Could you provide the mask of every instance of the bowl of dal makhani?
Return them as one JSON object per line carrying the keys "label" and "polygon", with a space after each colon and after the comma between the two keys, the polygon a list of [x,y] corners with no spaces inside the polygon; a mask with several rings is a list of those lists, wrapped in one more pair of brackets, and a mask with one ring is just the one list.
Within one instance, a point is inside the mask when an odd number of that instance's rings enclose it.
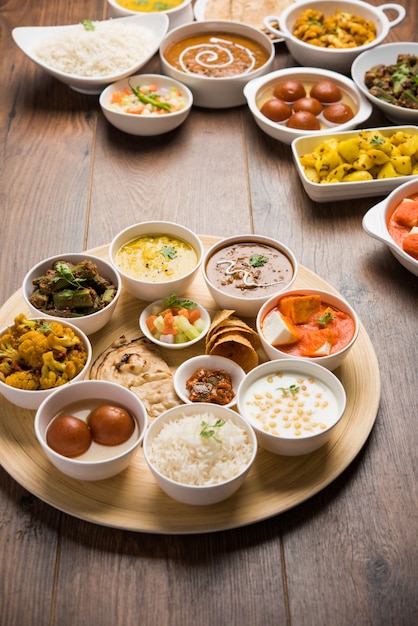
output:
{"label": "bowl of dal makhani", "polygon": [[246,100],[243,94],[243,88],[248,81],[271,71],[275,54],[274,46],[269,37],[257,28],[244,24],[227,20],[211,20],[202,22],[194,22],[175,28],[164,37],[160,47],[160,60],[163,73],[187,85],[194,95],[194,105],[209,108],[228,108],[245,104]]}
{"label": "bowl of dal makhani", "polygon": [[205,403],[179,405],[163,413],[152,422],[143,440],[143,450],[146,461],[158,485],[170,497],[183,503],[191,505],[211,505],[222,501],[233,495],[242,485],[253,464],[257,451],[257,442],[253,429],[242,416],[231,409],[218,405],[209,405]]}
{"label": "bowl of dal makhani", "polygon": [[166,15],[169,20],[169,30],[186,23],[193,21],[193,15],[192,0],[141,0],[139,3],[138,0],[108,0],[109,17],[122,17],[147,13],[161,13]]}
{"label": "bowl of dal makhani", "polygon": [[123,285],[129,293],[135,297],[148,302],[166,298],[173,294],[181,297],[193,281],[200,268],[204,253],[203,245],[199,237],[192,231],[186,227],[173,222],[163,221],[146,221],[129,226],[117,234],[113,239],[110,245],[109,252],[110,260],[121,276]]}

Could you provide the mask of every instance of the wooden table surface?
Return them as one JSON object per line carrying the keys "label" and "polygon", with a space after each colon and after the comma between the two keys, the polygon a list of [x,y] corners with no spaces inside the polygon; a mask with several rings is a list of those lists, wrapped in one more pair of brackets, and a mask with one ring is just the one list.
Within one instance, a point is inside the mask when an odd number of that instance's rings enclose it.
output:
{"label": "wooden table surface", "polygon": [[[6,468],[0,468],[0,626],[54,625],[235,626],[281,625],[292,626],[411,626],[418,623],[417,356],[417,278],[405,270],[382,244],[364,234],[361,221],[375,198],[322,204],[312,202],[303,190],[294,167],[289,146],[273,141],[257,128],[246,106],[225,110],[193,109],[186,124],[170,134],[156,138],[134,138],[111,128],[100,113],[97,97],[78,94],[41,71],[15,46],[10,33],[15,26],[66,24],[107,17],[105,0],[61,2],[1,0],[0,4],[1,132],[0,209],[0,305],[16,292],[27,270],[42,258],[67,251],[80,251],[107,244],[118,231],[132,223],[156,218],[180,222],[199,233],[218,237],[250,232],[276,237],[293,249],[300,262],[340,291],[356,309],[377,353],[382,381],[381,401],[374,427],[358,456],[341,475],[314,497],[279,515],[247,526],[204,534],[180,535],[150,534],[110,528],[78,519],[40,501],[10,477]],[[418,18],[409,0],[398,1],[408,9],[407,19],[389,33],[388,41],[416,41]],[[295,65],[283,43],[277,45],[275,68]],[[376,127],[390,124],[375,111],[366,125]],[[159,62],[156,56],[145,69],[159,72]],[[2,399],[0,419],[7,419],[8,403]]]}

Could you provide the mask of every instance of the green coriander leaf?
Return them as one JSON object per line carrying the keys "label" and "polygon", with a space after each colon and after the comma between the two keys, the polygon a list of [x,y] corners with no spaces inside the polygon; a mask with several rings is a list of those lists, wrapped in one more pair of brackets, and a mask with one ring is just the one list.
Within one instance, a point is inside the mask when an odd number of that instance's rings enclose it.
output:
{"label": "green coriander leaf", "polygon": [[255,254],[250,257],[249,262],[251,266],[256,267],[260,267],[264,266],[267,262],[268,261],[268,257],[267,256]]}
{"label": "green coriander leaf", "polygon": [[82,21],[83,26],[86,31],[93,31],[95,30],[95,26],[91,20],[87,19]]}
{"label": "green coriander leaf", "polygon": [[328,322],[329,322],[335,319],[335,315],[333,315],[330,311],[326,311],[323,315],[319,316],[317,321],[319,325],[326,326]]}
{"label": "green coriander leaf", "polygon": [[215,435],[215,429],[220,428],[225,424],[225,421],[221,419],[217,419],[215,423],[211,426],[205,421],[201,422],[202,429],[200,433],[200,436],[207,439],[212,438],[219,443],[221,442]]}
{"label": "green coriander leaf", "polygon": [[300,387],[297,385],[293,384],[288,387],[289,388],[279,387],[279,388],[282,392],[284,397],[288,397],[290,395],[294,395],[299,392]]}
{"label": "green coriander leaf", "polygon": [[176,258],[177,254],[177,253],[174,247],[172,246],[164,246],[160,252],[166,259],[172,259]]}
{"label": "green coriander leaf", "polygon": [[178,308],[195,309],[197,305],[193,301],[185,299],[178,299],[175,293],[171,295],[171,296],[163,300],[163,304],[164,308]]}
{"label": "green coriander leaf", "polygon": [[374,146],[384,144],[385,141],[383,137],[380,137],[376,135],[374,135],[370,142],[371,145]]}

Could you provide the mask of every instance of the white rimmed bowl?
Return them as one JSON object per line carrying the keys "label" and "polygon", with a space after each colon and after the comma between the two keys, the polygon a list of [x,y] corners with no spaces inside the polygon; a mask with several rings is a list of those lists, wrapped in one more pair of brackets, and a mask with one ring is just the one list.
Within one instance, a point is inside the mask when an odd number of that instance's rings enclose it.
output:
{"label": "white rimmed bowl", "polygon": [[[279,38],[283,38],[289,51],[295,60],[301,65],[318,67],[348,74],[355,58],[362,52],[378,45],[385,39],[391,29],[404,19],[406,12],[402,5],[395,3],[387,3],[376,7],[359,0],[301,0],[290,5],[278,16],[267,16],[264,20],[264,24],[268,31]],[[293,26],[297,18],[305,11],[312,8],[322,13],[326,16],[331,16],[338,10],[362,17],[376,25],[376,38],[368,44],[352,48],[324,48],[305,43],[293,35]],[[391,21],[385,13],[389,10],[397,12],[396,17]],[[278,22],[279,28],[274,27]]]}
{"label": "white rimmed bowl", "polygon": [[89,254],[79,253],[65,253],[47,258],[38,263],[28,271],[24,278],[22,286],[22,294],[26,304],[34,318],[41,314],[45,316],[45,313],[40,311],[30,302],[29,298],[33,291],[33,280],[45,274],[48,269],[52,269],[54,263],[61,260],[77,264],[83,261],[88,260],[95,264],[100,275],[108,280],[118,288],[115,296],[109,304],[101,310],[89,315],[71,318],[60,318],[63,320],[68,320],[75,326],[90,336],[105,326],[110,320],[116,308],[121,292],[121,280],[119,274],[110,263],[100,258]]}
{"label": "white rimmed bowl", "polygon": [[[361,94],[352,80],[336,72],[309,67],[292,67],[275,71],[251,81],[244,88],[244,93],[249,108],[257,125],[268,135],[289,145],[296,138],[314,133],[317,135],[331,132],[348,130],[357,127],[370,117],[372,111],[372,107],[366,98]],[[353,104],[354,117],[347,122],[340,124],[327,123],[322,114],[317,117],[323,127],[320,131],[301,130],[287,127],[286,121],[278,123],[271,120],[261,113],[260,108],[267,94],[274,89],[275,85],[287,79],[293,79],[306,84],[310,84],[324,80],[330,80],[340,88],[346,99],[347,95]]]}
{"label": "white rimmed bowl", "polygon": [[152,35],[150,46],[134,64],[129,65],[121,70],[109,75],[85,76],[63,72],[49,65],[39,58],[33,48],[41,43],[53,38],[77,32],[82,26],[78,24],[59,26],[51,26],[21,27],[15,28],[12,32],[13,39],[20,49],[36,64],[55,78],[78,92],[89,94],[99,94],[105,86],[135,73],[149,61],[157,51],[168,29],[168,17],[163,14],[145,14],[118,19],[121,24],[132,25],[137,25],[147,29]]}
{"label": "white rimmed bowl", "polygon": [[[183,24],[193,21],[193,15],[192,0],[184,0],[181,4],[171,9],[152,12],[153,13],[163,14],[167,16],[169,21],[168,29],[170,30]],[[115,0],[107,0],[108,6],[109,16],[115,18],[137,15],[139,13],[143,15],[148,14],[144,12],[141,12],[140,3],[138,3],[138,10],[133,10],[127,9],[122,6]]]}
{"label": "white rimmed bowl", "polygon": [[[62,387],[54,391],[40,406],[36,413],[34,426],[37,439],[49,461],[61,472],[74,479],[89,481],[103,480],[112,477],[125,469],[132,460],[143,440],[148,422],[148,417],[142,401],[131,391],[115,383],[104,381],[85,380],[71,385],[71,387]],[[82,460],[75,457],[66,457],[56,452],[47,444],[46,435],[49,424],[56,416],[65,412],[67,408],[75,403],[79,404],[80,418],[85,418],[90,410],[82,408],[84,401],[88,407],[91,400],[99,400],[104,405],[120,406],[129,412],[136,422],[136,431],[127,445],[115,446],[101,446],[102,452],[97,460]]]}
{"label": "white rimmed bowl", "polygon": [[[143,444],[143,450],[146,461],[153,475],[161,489],[170,497],[183,503],[191,505],[211,505],[222,501],[233,495],[241,486],[250,470],[255,458],[257,450],[257,442],[253,429],[244,418],[231,409],[216,405],[210,405],[203,403],[194,403],[177,406],[163,413],[152,422],[146,433]],[[239,469],[239,473],[233,477],[216,484],[194,485],[177,482],[167,477],[156,467],[151,458],[153,441],[167,422],[184,417],[197,416],[203,420],[209,415],[217,419],[233,422],[246,432],[251,451],[249,458],[245,465]],[[222,436],[218,434],[220,441]]]}
{"label": "white rimmed bowl", "polygon": [[[235,396],[231,402],[222,406],[229,408],[236,405],[236,396],[239,385],[245,376],[245,371],[235,362],[225,357],[214,355],[201,355],[191,358],[182,363],[177,369],[174,375],[174,387],[177,394],[182,401],[187,404],[197,404],[189,399],[189,393],[186,387],[186,383],[193,374],[202,368],[209,370],[223,370],[229,374],[231,378],[232,388]],[[213,404],[209,402],[209,407]]]}
{"label": "white rimmed bowl", "polygon": [[390,235],[387,226],[388,220],[399,203],[406,197],[418,193],[418,178],[415,179],[401,185],[394,190],[384,199],[370,208],[363,218],[362,226],[367,234],[387,245],[395,258],[409,271],[418,277],[418,260],[405,252],[393,239]]}
{"label": "white rimmed bowl", "polygon": [[[346,407],[346,394],[343,386],[337,377],[327,369],[315,363],[296,359],[287,359],[276,361],[270,361],[262,364],[252,370],[240,385],[238,392],[237,407],[240,414],[248,421],[255,431],[259,445],[273,454],[289,456],[305,455],[313,452],[327,443],[343,415]],[[289,414],[285,405],[288,401],[292,404],[292,395],[289,391],[285,398],[281,385],[280,373],[290,376],[286,379],[286,384],[291,380],[296,387],[304,385],[303,379],[314,379],[320,386],[329,399],[330,410],[325,422],[324,413],[321,420],[321,407],[315,407],[316,399],[301,397],[304,404],[303,410],[312,408],[313,416],[306,418],[315,422],[324,420],[324,427],[321,431],[315,430],[311,431],[301,428],[302,434],[298,436],[287,436],[283,433],[292,432],[293,425],[283,428],[288,421],[274,417],[278,427],[278,434],[274,434],[268,426],[266,431],[257,417],[259,412],[267,413],[271,409],[273,416],[282,414],[273,412],[274,407],[278,405],[283,413],[289,415],[291,422],[294,414],[293,408],[289,408]],[[254,390],[259,391],[258,396],[263,395],[258,387],[261,383],[262,390],[269,389],[269,397],[260,398],[256,401],[264,404],[262,409],[254,403]],[[301,418],[301,424],[310,425]]]}
{"label": "white rimmed bowl", "polygon": [[[186,227],[173,222],[163,221],[146,221],[129,226],[117,234],[110,243],[109,254],[111,262],[122,277],[122,284],[132,296],[150,302],[167,297],[174,293],[180,298],[193,281],[201,265],[204,253],[203,245],[199,237],[192,231]],[[159,282],[152,282],[133,277],[119,268],[116,258],[118,250],[125,244],[139,237],[154,234],[163,234],[178,238],[188,243],[195,250],[197,258],[196,265],[188,273],[175,279]]]}

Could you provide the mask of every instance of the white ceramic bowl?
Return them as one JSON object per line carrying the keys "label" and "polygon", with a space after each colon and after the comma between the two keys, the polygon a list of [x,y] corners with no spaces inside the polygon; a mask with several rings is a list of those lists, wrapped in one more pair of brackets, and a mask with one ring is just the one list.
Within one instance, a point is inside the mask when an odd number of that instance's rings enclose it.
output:
{"label": "white ceramic bowl", "polygon": [[396,124],[418,124],[418,109],[410,109],[391,104],[371,94],[364,81],[365,73],[377,65],[392,65],[397,63],[398,54],[403,54],[418,55],[418,42],[397,42],[395,43],[388,43],[366,51],[359,55],[354,61],[351,68],[351,74],[354,81],[358,88],[364,96],[368,98],[373,105],[381,110],[387,119]]}
{"label": "white ceramic bowl", "polygon": [[[278,361],[270,361],[262,364],[252,370],[240,385],[238,392],[237,407],[239,412],[254,428],[259,445],[263,448],[275,454],[289,456],[305,455],[313,452],[327,443],[344,413],[346,405],[346,394],[343,386],[337,377],[327,369],[315,363],[296,359],[287,359]],[[304,405],[302,411],[306,411],[305,415],[299,417],[292,406],[295,396],[290,391],[292,385],[287,386],[290,380],[297,387],[305,384],[310,397],[304,396],[300,399]],[[321,387],[321,392],[327,394],[330,399],[326,414],[322,407],[315,407],[316,398],[312,397],[314,390],[309,388],[311,378]],[[262,405],[254,406],[253,392],[261,382],[263,391],[268,387],[270,397],[264,399]],[[270,425],[263,427],[261,420],[256,417],[260,412],[267,416],[270,411],[277,426],[277,434],[273,433]],[[312,421],[322,423],[326,427],[320,430],[312,425],[314,430],[309,431],[303,426],[311,426]],[[294,431],[304,433],[298,436],[287,434],[292,432],[295,422],[302,426]],[[281,387],[281,379],[279,373],[285,375],[283,379],[285,387]],[[313,417],[308,414],[309,407],[313,410]],[[284,425],[290,423],[285,417],[290,417],[291,425],[286,427]],[[274,407],[279,407],[281,412],[274,411]],[[280,418],[283,411],[285,419]]]}
{"label": "white ceramic bowl", "polygon": [[[263,349],[270,360],[290,359],[301,360],[318,364],[332,371],[339,367],[351,350],[358,336],[360,324],[357,314],[350,304],[340,296],[333,293],[322,290],[305,288],[288,290],[269,299],[261,308],[256,319],[256,327],[259,334]],[[350,316],[354,322],[354,333],[348,344],[340,350],[324,356],[310,357],[293,356],[273,345],[267,340],[263,331],[263,324],[266,317],[271,311],[277,307],[281,299],[291,295],[320,295],[321,299],[321,303],[325,303],[330,306]]]}
{"label": "white ceramic bowl", "polygon": [[164,309],[164,301],[160,299],[150,304],[142,310],[139,319],[139,325],[142,332],[150,341],[163,348],[168,349],[181,350],[189,347],[203,340],[209,329],[211,319],[208,311],[200,304],[196,303],[201,315],[201,319],[204,324],[204,328],[197,338],[188,341],[184,343],[171,343],[158,340],[150,331],[146,323],[146,321],[150,315],[157,314]]}
{"label": "white ceramic bowl", "polygon": [[[227,499],[236,492],[243,483],[254,461],[257,450],[257,441],[253,430],[246,420],[231,409],[216,405],[210,405],[203,403],[194,403],[177,406],[163,413],[152,422],[146,433],[143,444],[143,452],[148,465],[158,484],[163,491],[172,498],[186,504],[193,505],[212,505]],[[167,422],[185,417],[198,416],[205,420],[208,414],[219,420],[231,421],[245,431],[251,447],[251,454],[249,460],[235,477],[216,484],[207,485],[193,485],[177,482],[167,477],[160,472],[150,458],[153,441]],[[218,437],[222,439],[221,428]]]}
{"label": "white ceramic bowl", "polygon": [[[406,11],[400,4],[394,3],[383,4],[376,7],[359,0],[301,0],[290,5],[278,16],[267,16],[264,20],[265,27],[275,36],[283,38],[290,53],[300,65],[310,66],[332,70],[348,74],[354,59],[363,51],[379,45],[386,37],[391,29],[404,19]],[[326,16],[332,16],[338,10],[362,17],[375,23],[377,33],[375,38],[371,43],[353,48],[328,48],[318,47],[301,41],[292,34],[294,22],[305,10],[312,9],[321,12]],[[385,13],[390,10],[398,13],[391,21]],[[279,28],[274,27],[278,22]]]}
{"label": "white ceramic bowl", "polygon": [[[214,355],[200,355],[191,358],[183,362],[177,369],[174,375],[174,387],[177,394],[184,403],[194,403],[189,398],[189,393],[186,387],[186,383],[193,374],[202,368],[209,370],[223,370],[229,374],[231,378],[232,388],[235,396],[231,402],[222,406],[229,408],[236,404],[236,396],[239,385],[245,376],[244,370],[235,362],[225,357]],[[210,402],[206,404],[213,405]]]}
{"label": "white ceramic bowl", "polygon": [[[13,404],[24,409],[36,410],[46,398],[50,396],[57,388],[33,390],[24,390],[10,386],[0,380],[0,394]],[[80,339],[85,348],[87,355],[86,363],[81,371],[69,382],[61,386],[61,388],[72,386],[77,382],[82,380],[87,376],[92,358],[92,348],[89,340],[85,333],[68,321],[61,318],[45,317],[38,316],[35,318],[29,318],[40,320],[47,322],[56,321],[71,329]],[[0,330],[0,338],[7,332],[9,327]]]}
{"label": "white ceramic bowl", "polygon": [[[251,81],[244,88],[244,93],[250,110],[257,125],[267,134],[273,138],[288,144],[298,137],[313,134],[322,134],[337,131],[343,131],[358,127],[371,115],[372,107],[368,101],[358,90],[352,80],[340,74],[327,70],[320,70],[308,67],[292,67],[275,71]],[[317,117],[323,127],[321,131],[302,130],[286,127],[286,121],[278,123],[271,120],[261,113],[260,109],[266,98],[267,94],[271,92],[278,83],[289,79],[293,79],[307,85],[311,85],[321,80],[330,80],[338,86],[344,95],[343,100],[347,100],[355,114],[351,120],[341,124],[332,124],[327,122],[322,114]]]}
{"label": "white ceramic bowl", "polygon": [[387,226],[387,222],[397,205],[406,197],[418,193],[418,179],[416,176],[415,179],[401,185],[394,190],[385,198],[370,208],[363,218],[363,228],[367,234],[387,245],[394,256],[404,267],[418,277],[418,260],[405,252],[394,240],[390,235]]}
{"label": "white ceramic bowl", "polygon": [[[161,13],[167,16],[169,21],[169,30],[186,23],[193,21],[193,15],[192,0],[185,0],[178,6],[171,9],[159,11],[155,11],[155,13]],[[148,14],[141,11],[139,2],[138,4],[138,10],[130,10],[123,7],[115,0],[107,0],[109,16],[115,18],[123,17],[141,14],[144,15]]]}
{"label": "white ceramic bowl", "polygon": [[[327,137],[315,134],[294,139],[291,144],[291,148],[297,171],[305,191],[312,200],[319,202],[332,202],[365,197],[376,197],[385,195],[400,185],[411,180],[411,176],[402,176],[369,180],[325,184],[313,182],[306,176],[305,169],[300,162],[300,157],[315,151]],[[411,135],[418,135],[418,126],[390,126],[376,128],[362,129],[328,134],[340,140],[356,137],[364,130],[369,131],[379,131],[383,136],[388,137],[399,131],[403,131]]]}
{"label": "white ceramic bowl", "polygon": [[13,29],[12,34],[14,41],[27,56],[40,67],[58,80],[79,92],[89,94],[99,94],[105,86],[135,73],[149,61],[157,51],[167,31],[169,21],[167,15],[155,13],[138,15],[124,18],[120,18],[120,24],[137,25],[147,29],[152,34],[152,40],[147,50],[132,64],[121,70],[109,75],[85,76],[66,73],[52,67],[39,58],[34,51],[34,47],[55,37],[66,36],[73,33],[77,33],[82,26],[78,24],[59,26],[52,26],[20,27]]}
{"label": "white ceramic bowl", "polygon": [[[243,234],[222,239],[210,247],[206,253],[202,265],[202,274],[207,287],[212,297],[220,309],[234,310],[236,314],[246,317],[252,317],[256,315],[263,303],[271,297],[272,293],[279,293],[290,287],[296,278],[298,269],[298,262],[293,252],[285,245],[272,238],[251,234]],[[224,248],[242,243],[248,243],[248,242],[272,247],[276,249],[288,259],[293,270],[291,275],[286,278],[281,285],[280,282],[274,292],[270,291],[261,295],[251,295],[251,290],[246,290],[244,295],[237,289],[238,295],[233,294],[228,291],[216,286],[208,276],[207,267],[209,261],[213,255]]]}
{"label": "white ceramic bowl", "polygon": [[[174,293],[180,298],[193,281],[201,265],[204,252],[203,245],[199,237],[192,231],[186,227],[176,223],[165,221],[146,221],[129,226],[117,234],[111,242],[109,252],[110,260],[122,277],[122,283],[129,293],[135,297],[150,302],[168,297]],[[159,282],[151,282],[132,277],[118,267],[116,256],[119,249],[125,244],[139,237],[153,234],[163,234],[178,238],[188,243],[196,251],[197,261],[195,267],[184,275],[176,279]]]}
{"label": "white ceramic bowl", "polygon": [[[165,76],[152,74],[144,74],[130,77],[109,85],[101,94],[99,100],[102,112],[110,124],[122,131],[136,136],[155,136],[169,132],[180,126],[187,118],[191,110],[193,102],[193,95],[189,89],[174,79]],[[174,87],[181,93],[185,103],[185,107],[177,111],[151,115],[142,115],[134,113],[126,113],[111,107],[112,93],[123,91],[131,85],[136,88],[141,85],[156,84],[162,90]]]}
{"label": "white ceramic bowl", "polygon": [[[36,437],[43,450],[50,461],[59,471],[70,477],[78,480],[89,481],[103,480],[111,477],[121,472],[129,465],[141,444],[144,437],[148,421],[148,417],[142,401],[131,391],[115,383],[105,381],[85,380],[56,390],[43,402],[36,413],[34,425]],[[92,400],[104,405],[120,406],[129,412],[136,422],[136,431],[127,445],[115,446],[100,446],[101,450],[100,458],[93,460],[82,460],[82,458],[64,456],[56,452],[47,444],[46,435],[49,424],[58,415],[64,412],[75,403],[79,403],[79,408],[76,416],[85,419],[91,409]],[[83,410],[83,403],[87,403],[87,408]]]}
{"label": "white ceramic bowl", "polygon": [[22,294],[26,304],[30,311],[33,317],[46,314],[31,304],[29,298],[34,289],[33,280],[40,277],[45,274],[47,270],[52,269],[54,262],[62,260],[76,264],[88,260],[94,263],[97,267],[98,273],[117,287],[116,295],[108,305],[99,311],[85,316],[70,318],[61,318],[67,319],[75,326],[90,336],[105,326],[110,320],[116,308],[121,292],[121,280],[119,274],[110,263],[100,258],[89,254],[79,253],[65,253],[47,258],[38,263],[28,271],[24,278],[22,286]]}
{"label": "white ceramic bowl", "polygon": [[[195,105],[200,107],[220,109],[238,106],[247,102],[243,93],[244,85],[250,80],[271,71],[275,54],[274,46],[269,38],[260,30],[247,25],[226,20],[208,21],[191,23],[176,28],[166,35],[160,46],[160,62],[163,73],[176,79],[189,87],[193,94]],[[165,57],[165,52],[170,45],[178,41],[191,37],[207,34],[208,33],[216,33],[220,35],[237,35],[249,38],[263,47],[267,51],[268,61],[260,67],[247,73],[229,77],[214,77],[180,71],[170,64]]]}

